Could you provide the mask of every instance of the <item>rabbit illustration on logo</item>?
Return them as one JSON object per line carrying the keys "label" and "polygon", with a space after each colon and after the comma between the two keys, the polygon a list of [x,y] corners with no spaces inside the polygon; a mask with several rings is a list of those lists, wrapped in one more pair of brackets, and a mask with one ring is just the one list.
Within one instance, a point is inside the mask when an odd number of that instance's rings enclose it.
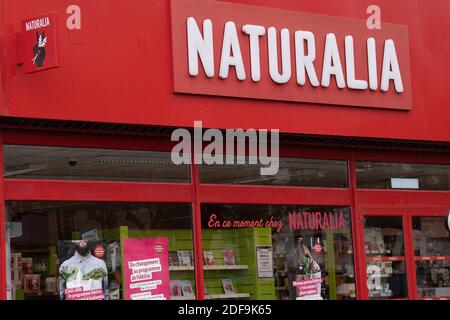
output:
{"label": "rabbit illustration on logo", "polygon": [[45,46],[47,43],[47,39],[45,36],[45,32],[42,32],[41,36],[37,31],[36,33],[36,43],[33,48],[33,51],[35,55],[32,61],[37,67],[43,67],[45,56],[46,58],[46,53]]}

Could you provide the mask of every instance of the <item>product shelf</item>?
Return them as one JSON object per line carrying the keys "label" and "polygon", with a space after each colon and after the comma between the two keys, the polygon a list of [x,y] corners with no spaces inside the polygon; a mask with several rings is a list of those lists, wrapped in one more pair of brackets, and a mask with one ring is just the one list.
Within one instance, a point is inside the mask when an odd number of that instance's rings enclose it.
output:
{"label": "product shelf", "polygon": [[[208,271],[217,270],[246,270],[250,267],[247,265],[214,265],[210,266],[203,266],[204,270]],[[170,266],[168,271],[192,271],[194,270],[194,266]]]}
{"label": "product shelf", "polygon": [[450,256],[416,256],[415,259],[415,261],[450,261]]}
{"label": "product shelf", "polygon": [[246,270],[250,267],[247,265],[214,265],[210,266],[204,266],[204,270]]}
{"label": "product shelf", "polygon": [[366,257],[367,262],[383,262],[400,261],[405,261],[405,257],[403,256],[370,256]]}
{"label": "product shelf", "polygon": [[384,274],[376,274],[376,277],[381,278],[391,278],[392,276],[392,274],[382,273]]}
{"label": "product shelf", "polygon": [[205,299],[212,299],[210,300],[219,299],[235,299],[246,298],[250,298],[250,294],[248,293],[235,293],[233,294],[217,294],[207,295],[206,294]]}
{"label": "product shelf", "polygon": [[195,300],[195,296],[172,296],[171,295],[170,300]]}
{"label": "product shelf", "polygon": [[283,287],[275,287],[275,290],[278,291],[289,291],[289,288]]}
{"label": "product shelf", "polygon": [[169,266],[169,271],[192,271],[194,270],[194,266]]}
{"label": "product shelf", "polygon": [[446,301],[450,300],[450,297],[419,297],[416,299],[421,300],[441,300]]}

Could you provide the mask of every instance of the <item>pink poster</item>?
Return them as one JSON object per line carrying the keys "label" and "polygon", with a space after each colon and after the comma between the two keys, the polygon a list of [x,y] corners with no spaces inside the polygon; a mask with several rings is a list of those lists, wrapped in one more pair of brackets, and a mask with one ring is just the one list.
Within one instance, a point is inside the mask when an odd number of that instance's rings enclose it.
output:
{"label": "pink poster", "polygon": [[126,300],[170,300],[169,274],[168,251],[168,238],[147,238],[145,239],[125,239],[123,243],[124,271],[124,287]]}

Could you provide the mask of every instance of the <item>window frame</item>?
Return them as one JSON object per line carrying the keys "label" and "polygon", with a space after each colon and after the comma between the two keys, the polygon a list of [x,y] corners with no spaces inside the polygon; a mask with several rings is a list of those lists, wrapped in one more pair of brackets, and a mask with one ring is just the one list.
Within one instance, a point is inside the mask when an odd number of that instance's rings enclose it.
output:
{"label": "window frame", "polygon": [[[348,188],[333,188],[270,186],[253,186],[200,184],[197,165],[190,165],[191,179],[190,183],[166,183],[83,181],[64,180],[64,181],[26,179],[16,180],[4,178],[3,151],[3,144],[93,148],[100,148],[124,150],[170,151],[174,144],[169,138],[154,138],[118,136],[112,135],[64,134],[57,132],[44,132],[21,130],[4,130],[0,135],[1,180],[0,185],[0,242],[5,240],[5,201],[12,200],[75,201],[162,202],[191,202],[193,210],[193,229],[197,299],[204,300],[202,250],[201,218],[200,205],[204,203],[257,204],[293,204],[327,206],[348,206],[351,210],[356,279],[357,299],[367,299],[364,293],[366,287],[365,279],[364,240],[364,230],[362,224],[362,218],[366,209],[379,209],[388,208],[407,212],[405,235],[412,232],[411,215],[418,211],[433,215],[445,216],[450,205],[450,192],[417,190],[412,191],[396,190],[356,189],[356,161],[369,161],[421,163],[433,164],[450,163],[450,155],[419,152],[409,154],[405,152],[384,150],[359,150],[331,147],[285,146],[280,147],[280,157],[291,157],[336,160],[346,160],[348,164]],[[0,268],[0,299],[6,299],[6,268]],[[0,261],[4,266],[6,254],[5,248],[0,248]],[[87,196],[85,191],[87,186],[91,192]],[[416,279],[409,278],[409,283]]]}

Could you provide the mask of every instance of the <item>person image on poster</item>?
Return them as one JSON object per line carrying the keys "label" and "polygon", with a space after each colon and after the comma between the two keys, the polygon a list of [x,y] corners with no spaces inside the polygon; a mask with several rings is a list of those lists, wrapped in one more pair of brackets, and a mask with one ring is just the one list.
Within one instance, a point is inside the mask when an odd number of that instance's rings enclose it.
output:
{"label": "person image on poster", "polygon": [[[295,245],[293,249],[289,255],[288,261],[289,267],[289,281],[292,285],[293,281],[302,280],[309,278],[321,278],[321,272],[319,264],[315,260],[311,254],[308,248],[304,242],[302,236],[296,237]],[[298,296],[298,290],[292,287],[293,291],[290,295]],[[320,294],[321,290],[321,286],[319,283],[317,286],[317,293]]]}
{"label": "person image on poster", "polygon": [[[109,295],[108,290],[108,274],[107,267],[104,261],[92,255],[90,248],[90,242],[85,240],[78,240],[73,242],[75,246],[75,252],[73,256],[67,260],[63,262],[59,270],[61,278],[60,285],[60,300],[68,300],[67,291],[71,289],[76,289],[82,292],[84,299],[103,300],[107,300]],[[89,296],[89,292],[98,292],[94,295]],[[101,289],[102,295],[97,294]]]}

